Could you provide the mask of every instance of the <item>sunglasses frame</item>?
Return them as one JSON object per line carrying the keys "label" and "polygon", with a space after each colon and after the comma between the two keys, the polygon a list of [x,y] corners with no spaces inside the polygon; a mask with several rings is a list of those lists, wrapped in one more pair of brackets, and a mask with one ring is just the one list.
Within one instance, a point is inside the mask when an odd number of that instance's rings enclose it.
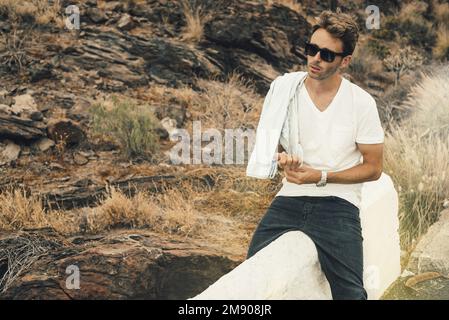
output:
{"label": "sunglasses frame", "polygon": [[[305,42],[305,51],[306,55],[315,56],[319,51],[321,57],[323,61],[331,63],[334,61],[336,56],[340,56],[344,57],[348,55],[344,52],[338,53],[339,52],[335,52],[326,48],[321,48],[318,46],[309,42]],[[314,47],[316,51],[314,55],[308,54],[307,53],[307,47]],[[322,53],[325,53],[325,57],[327,53],[331,54],[331,58],[330,60],[326,58],[323,57]]]}

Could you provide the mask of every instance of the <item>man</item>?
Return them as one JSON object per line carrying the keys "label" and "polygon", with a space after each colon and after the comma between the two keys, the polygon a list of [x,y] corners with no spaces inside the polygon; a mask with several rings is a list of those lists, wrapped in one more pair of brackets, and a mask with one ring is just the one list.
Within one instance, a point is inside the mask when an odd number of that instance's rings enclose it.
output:
{"label": "man", "polygon": [[367,299],[367,294],[363,286],[363,253],[361,225],[359,215],[361,188],[363,182],[377,180],[382,172],[384,134],[380,121],[375,101],[367,92],[341,76],[340,71],[349,65],[358,39],[358,27],[352,17],[346,14],[324,11],[320,16],[319,22],[313,27],[311,37],[305,48],[307,59],[307,72],[302,86],[298,86],[290,106],[298,109],[298,121],[292,125],[299,126],[299,141],[302,148],[302,159],[296,154],[288,154],[282,146],[278,146],[277,164],[284,172],[283,185],[260,222],[252,238],[247,256],[249,258],[284,233],[293,230],[300,230],[308,235],[315,243],[321,267],[329,282],[333,299]]}

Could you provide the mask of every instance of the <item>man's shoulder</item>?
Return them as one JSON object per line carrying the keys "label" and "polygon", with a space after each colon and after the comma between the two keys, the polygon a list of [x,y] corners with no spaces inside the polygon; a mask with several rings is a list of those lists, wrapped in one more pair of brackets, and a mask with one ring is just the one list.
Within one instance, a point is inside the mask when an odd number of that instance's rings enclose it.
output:
{"label": "man's shoulder", "polygon": [[346,79],[350,86],[352,91],[354,102],[354,103],[363,105],[376,104],[376,102],[373,96],[368,92],[367,91],[356,84],[347,79]]}

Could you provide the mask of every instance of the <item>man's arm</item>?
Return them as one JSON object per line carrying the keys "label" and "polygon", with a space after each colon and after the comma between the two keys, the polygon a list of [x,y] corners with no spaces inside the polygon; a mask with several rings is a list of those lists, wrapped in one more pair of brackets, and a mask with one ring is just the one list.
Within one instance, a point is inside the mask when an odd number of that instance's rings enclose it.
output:
{"label": "man's arm", "polygon": [[[383,170],[383,143],[379,144],[361,144],[357,143],[357,146],[363,156],[363,163],[345,170],[337,172],[327,172],[327,183],[340,183],[345,184],[362,183],[368,181],[374,181],[380,178]],[[316,181],[318,182],[320,178]]]}

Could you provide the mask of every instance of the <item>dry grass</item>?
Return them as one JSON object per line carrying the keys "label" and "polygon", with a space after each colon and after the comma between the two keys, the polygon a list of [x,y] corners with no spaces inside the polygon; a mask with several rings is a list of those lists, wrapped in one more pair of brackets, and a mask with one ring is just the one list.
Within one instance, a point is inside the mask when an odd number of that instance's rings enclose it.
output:
{"label": "dry grass", "polygon": [[203,38],[204,30],[204,24],[211,18],[210,15],[204,13],[201,6],[193,5],[187,0],[181,0],[180,3],[186,20],[186,24],[182,31],[181,40],[194,43],[199,42]]}
{"label": "dry grass", "polygon": [[414,108],[413,114],[399,125],[393,128],[386,136],[385,170],[392,178],[399,192],[400,214],[400,226],[401,244],[404,249],[410,247],[417,238],[424,233],[427,229],[437,218],[443,207],[444,200],[449,198],[449,113],[448,94],[449,90],[448,79],[448,71],[447,67],[432,76],[424,76],[421,84],[413,89],[406,104]]}
{"label": "dry grass", "polygon": [[369,47],[368,47],[370,39],[367,39],[365,43],[361,43],[357,45],[350,64],[349,68],[351,75],[360,80],[365,80],[369,79],[371,74],[380,74],[383,72],[382,63],[380,59],[370,51]]}
{"label": "dry grass", "polygon": [[0,61],[3,66],[7,66],[10,71],[15,72],[21,72],[28,63],[29,61],[29,50],[31,46],[30,40],[31,38],[31,34],[30,30],[18,30],[15,24],[12,29],[9,33],[2,33],[0,36]]}
{"label": "dry grass", "polygon": [[65,27],[64,19],[60,13],[61,11],[61,7],[60,0],[54,0],[52,5],[48,0],[27,0],[23,1],[9,0],[0,0],[0,12],[6,13],[10,19],[16,20],[17,19],[32,19],[39,25],[44,25],[52,23],[61,28]]}
{"label": "dry grass", "polygon": [[437,22],[438,23],[442,23],[448,25],[449,25],[449,3],[445,2],[441,3],[438,1],[433,1],[434,12]]}
{"label": "dry grass", "polygon": [[433,54],[435,58],[443,60],[445,59],[448,60],[449,58],[449,25],[440,24],[438,28],[436,45],[433,49]]}
{"label": "dry grass", "polygon": [[426,2],[422,1],[410,1],[410,2],[403,4],[401,8],[399,13],[398,18],[403,21],[417,21],[421,22],[423,18],[423,14],[426,12],[428,5]]}
{"label": "dry grass", "polygon": [[204,90],[194,98],[192,102],[192,114],[194,119],[202,121],[202,127],[214,128],[224,132],[224,129],[255,128],[257,124],[260,109],[263,102],[261,97],[255,94],[253,86],[240,75],[237,73],[231,73],[224,82],[213,80],[198,79],[198,85]]}
{"label": "dry grass", "polygon": [[[85,208],[63,211],[44,209],[38,196],[32,196],[19,189],[3,192],[0,196],[0,205],[3,209],[3,213],[0,217],[0,230],[16,231],[49,227],[64,235],[87,234],[107,232],[114,229],[145,229],[169,236],[178,236],[199,239],[211,245],[223,246],[235,254],[241,255],[245,253],[255,227],[280,186],[280,180],[258,180],[245,177],[245,167],[198,167],[193,170],[186,170],[187,179],[174,189],[168,189],[162,193],[152,194],[137,190],[133,196],[126,195],[119,190],[112,187],[108,188],[107,194],[94,208]],[[207,175],[213,182],[212,189],[192,182]]]}
{"label": "dry grass", "polygon": [[14,189],[10,188],[0,193],[0,206],[2,209],[2,213],[0,216],[0,230],[10,231],[14,231],[26,229],[35,229],[39,228],[52,227],[63,233],[68,233],[75,232],[77,228],[72,218],[60,211],[53,211],[47,212],[42,203],[42,199],[38,196],[29,194],[23,189]]}
{"label": "dry grass", "polygon": [[24,233],[5,238],[0,241],[0,269],[6,270],[0,276],[0,293],[6,292],[13,282],[22,274],[31,267],[32,264],[49,251],[61,246],[61,244],[52,240],[46,238],[42,236],[35,235],[31,233]]}
{"label": "dry grass", "polygon": [[140,191],[131,197],[127,196],[120,191],[112,187],[109,190],[108,196],[103,200],[99,206],[85,211],[83,218],[83,223],[82,228],[89,233],[96,233],[116,228],[148,228],[154,231],[166,234],[175,234],[189,236],[198,236],[201,232],[200,213],[195,211],[191,201],[178,192],[170,190],[165,193],[157,195],[153,195]]}
{"label": "dry grass", "polygon": [[274,4],[282,5],[296,12],[301,14],[305,12],[304,11],[302,5],[302,4],[295,0],[267,0],[267,4],[270,6],[272,6]]}

